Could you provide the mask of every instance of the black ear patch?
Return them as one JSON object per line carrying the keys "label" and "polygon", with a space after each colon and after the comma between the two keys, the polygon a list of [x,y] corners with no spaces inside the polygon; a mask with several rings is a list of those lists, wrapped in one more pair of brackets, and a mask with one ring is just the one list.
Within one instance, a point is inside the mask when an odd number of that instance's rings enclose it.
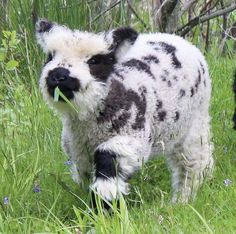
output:
{"label": "black ear patch", "polygon": [[41,19],[43,20],[38,20],[36,23],[35,28],[36,26],[36,30],[38,33],[49,32],[53,26],[53,23],[48,21],[44,19],[45,20]]}
{"label": "black ear patch", "polygon": [[125,40],[129,41],[131,45],[134,43],[138,36],[138,32],[136,32],[133,28],[129,27],[122,27],[113,31],[113,43],[110,47],[109,49],[112,50],[116,50]]}

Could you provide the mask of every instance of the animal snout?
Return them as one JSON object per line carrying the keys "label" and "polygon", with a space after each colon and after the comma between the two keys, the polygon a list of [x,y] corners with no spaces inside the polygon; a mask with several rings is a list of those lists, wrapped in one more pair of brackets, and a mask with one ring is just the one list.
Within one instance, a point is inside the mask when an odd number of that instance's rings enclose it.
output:
{"label": "animal snout", "polygon": [[[79,91],[80,87],[80,83],[79,80],[74,77],[70,76],[70,71],[67,69],[62,67],[58,67],[48,72],[48,77],[46,78],[46,82],[49,94],[53,97],[54,97],[54,92],[56,87],[58,87],[62,93],[63,93],[66,98],[71,99],[74,97],[74,92]],[[62,100],[61,98],[58,100]]]}
{"label": "animal snout", "polygon": [[55,85],[56,86],[60,84],[60,83],[67,82],[69,78],[69,74],[70,74],[69,70],[62,67],[59,67],[54,69],[50,71],[49,70],[48,77],[48,82],[52,83],[51,84],[51,85]]}

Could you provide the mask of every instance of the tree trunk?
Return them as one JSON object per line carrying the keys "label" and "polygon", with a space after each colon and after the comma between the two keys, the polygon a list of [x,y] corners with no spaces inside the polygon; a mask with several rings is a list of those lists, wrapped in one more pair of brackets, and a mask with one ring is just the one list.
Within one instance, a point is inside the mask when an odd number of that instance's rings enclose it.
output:
{"label": "tree trunk", "polygon": [[177,28],[178,24],[180,5],[180,0],[154,0],[152,6],[153,4],[153,18],[154,26],[159,28],[160,31],[163,32],[173,33]]}

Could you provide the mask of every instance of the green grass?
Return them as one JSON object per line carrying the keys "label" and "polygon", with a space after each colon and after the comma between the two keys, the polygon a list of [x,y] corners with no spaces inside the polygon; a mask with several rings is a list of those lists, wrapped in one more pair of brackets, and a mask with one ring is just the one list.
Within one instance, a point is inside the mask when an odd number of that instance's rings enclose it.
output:
{"label": "green grass", "polygon": [[[60,143],[61,123],[43,101],[38,86],[38,79],[43,56],[35,43],[30,15],[31,9],[30,1],[26,1],[20,6],[18,2],[12,0],[9,9],[9,19],[0,26],[5,29],[16,30],[21,43],[11,52],[15,59],[20,62],[19,67],[15,70],[8,72],[0,62],[0,226],[0,233],[85,233],[89,231],[97,233],[220,233],[236,233],[235,185],[236,179],[236,133],[232,128],[231,120],[234,108],[233,95],[231,90],[233,71],[236,67],[236,58],[220,57],[215,50],[207,55],[213,85],[211,107],[213,140],[215,145],[214,155],[216,164],[213,180],[204,183],[198,194],[197,199],[189,205],[171,205],[170,176],[163,159],[159,158],[149,163],[131,179],[132,190],[130,195],[121,200],[121,210],[116,209],[116,204],[113,204],[114,214],[110,215],[98,209],[98,214],[88,207],[89,203],[88,189],[80,187],[73,183],[68,168],[64,163],[67,159],[61,149]],[[70,9],[54,11],[59,1],[50,1],[49,8],[44,7],[45,3],[40,4],[38,11],[41,15],[75,27],[78,20],[82,29],[100,30],[102,26],[117,26],[126,22],[121,4],[120,9],[112,11],[115,20],[109,25],[105,17],[96,18],[95,7],[85,1],[81,1],[81,9],[79,13],[74,6]],[[233,181],[230,186],[225,186],[223,181],[228,178]],[[93,25],[88,21],[88,17],[96,20]],[[8,204],[4,204],[4,196],[9,198]],[[20,8],[25,17],[19,17]],[[137,23],[136,28],[142,28]],[[39,193],[35,190],[40,187]],[[104,20],[105,24],[101,24]]]}

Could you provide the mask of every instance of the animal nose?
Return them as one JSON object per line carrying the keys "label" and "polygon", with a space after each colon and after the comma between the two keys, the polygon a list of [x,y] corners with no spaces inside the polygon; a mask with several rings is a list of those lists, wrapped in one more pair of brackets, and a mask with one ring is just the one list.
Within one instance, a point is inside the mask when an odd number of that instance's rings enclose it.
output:
{"label": "animal nose", "polygon": [[50,71],[49,70],[48,77],[48,82],[49,80],[51,84],[57,85],[66,81],[67,80],[68,80],[70,72],[69,70],[62,67],[58,67],[54,69]]}

